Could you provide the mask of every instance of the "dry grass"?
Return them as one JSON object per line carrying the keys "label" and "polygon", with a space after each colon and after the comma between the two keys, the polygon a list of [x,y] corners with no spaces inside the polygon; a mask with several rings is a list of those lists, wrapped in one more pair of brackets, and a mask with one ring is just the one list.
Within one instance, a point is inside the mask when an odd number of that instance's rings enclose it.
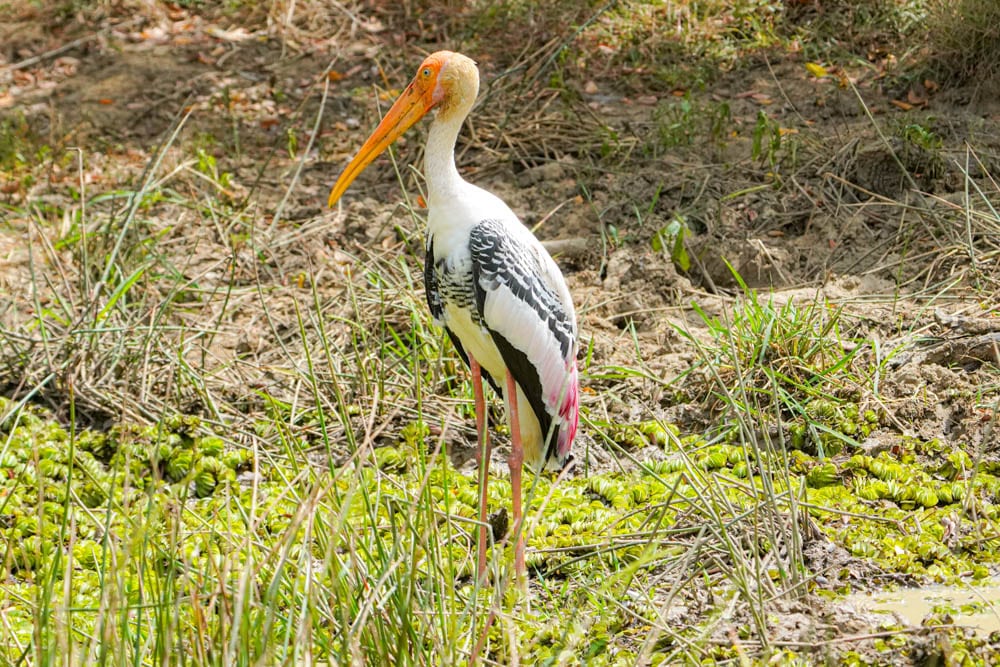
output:
{"label": "dry grass", "polygon": [[958,0],[954,2],[940,1],[932,3],[932,12],[929,23],[930,48],[933,54],[931,68],[946,82],[953,85],[964,85],[971,84],[984,95],[996,95],[1000,89],[1000,5],[990,0]]}
{"label": "dry grass", "polygon": [[[356,324],[359,330],[398,335],[421,309],[419,290],[405,310],[388,312],[378,299],[351,300],[362,285],[395,274],[392,258],[405,249],[407,284],[391,283],[405,292],[419,269],[420,220],[380,219],[378,230],[349,229],[345,220],[307,215],[294,225],[268,224],[259,216],[271,206],[254,187],[268,188],[266,196],[286,199],[279,184],[302,157],[264,164],[256,182],[243,178],[242,201],[217,201],[227,190],[218,173],[231,165],[206,168],[193,151],[176,145],[166,148],[165,169],[156,168],[113,200],[65,206],[58,219],[41,207],[16,207],[32,244],[5,307],[4,363],[18,393],[44,386],[49,397],[65,396],[72,385],[78,403],[98,424],[113,415],[150,419],[161,413],[165,398],[221,419],[228,405],[261,406],[254,378],[257,367],[303,366],[302,348],[315,347],[318,323],[299,320],[318,298],[325,317]],[[649,207],[652,215],[680,200],[688,211],[751,189],[777,174],[782,188],[756,194],[762,206],[774,206],[778,215],[753,228],[758,235],[785,229],[787,220],[810,220],[819,212],[832,219],[863,220],[874,243],[867,255],[838,258],[836,251],[803,272],[807,280],[830,269],[900,276],[904,286],[925,290],[963,278],[995,290],[992,259],[996,256],[995,182],[981,179],[993,169],[975,153],[949,155],[949,169],[964,182],[962,199],[907,201],[871,189],[858,177],[873,145],[880,158],[903,167],[902,178],[913,171],[899,143],[877,137],[862,148],[834,137],[788,136],[764,165],[745,159],[719,177],[706,178],[702,169],[689,169],[674,157],[647,159],[639,150],[656,121],[608,122],[579,96],[578,83],[588,75],[571,54],[627,15],[628,5],[580,7],[572,18],[582,27],[553,33],[562,4],[544,9],[515,5],[502,10],[474,6],[449,19],[450,6],[434,3],[367,15],[349,4],[329,12],[316,3],[274,3],[248,19],[248,28],[276,30],[287,45],[308,35],[327,34],[377,44],[370,22],[375,17],[392,31],[421,16],[453,38],[490,42],[493,28],[514,25],[524,34],[523,48],[502,72],[486,50],[484,97],[462,140],[460,159],[478,181],[569,157],[578,161],[573,172],[630,184],[628,188],[597,194],[601,230],[626,227],[634,210]],[[379,85],[398,85],[408,78],[412,63],[409,54],[381,48]],[[299,105],[293,129],[305,136],[321,90],[316,86]],[[265,389],[287,400],[297,392],[295,382],[278,374],[268,378]],[[333,340],[346,364],[366,367],[352,339]],[[313,295],[307,281],[317,271],[326,276],[341,271],[354,287],[318,280]],[[697,198],[655,199],[666,181],[676,190],[698,192]],[[670,17],[641,14],[634,30],[651,30]],[[310,180],[309,194],[292,196],[292,201],[319,197],[322,185]],[[706,28],[712,21],[681,12],[677,17]],[[712,138],[721,143],[739,128],[730,123]],[[250,133],[257,118],[232,118]],[[419,163],[419,149],[402,153],[411,164]],[[895,225],[896,234],[881,234],[876,225]],[[824,177],[818,190],[809,184],[818,173]],[[933,263],[912,261],[934,252]],[[874,134],[887,132],[872,118]],[[684,182],[671,185],[662,172]],[[655,227],[637,232],[647,237],[657,231]],[[338,151],[350,146],[337,136]]]}

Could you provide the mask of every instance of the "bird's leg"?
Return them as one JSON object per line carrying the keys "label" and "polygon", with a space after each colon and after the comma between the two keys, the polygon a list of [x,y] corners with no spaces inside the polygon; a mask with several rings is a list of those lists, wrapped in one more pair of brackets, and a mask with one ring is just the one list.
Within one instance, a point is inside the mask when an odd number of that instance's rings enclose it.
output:
{"label": "bird's leg", "polygon": [[515,572],[518,579],[522,578],[526,571],[525,560],[525,542],[522,528],[522,497],[521,492],[522,468],[524,456],[521,435],[518,411],[517,385],[509,370],[506,374],[507,392],[507,406],[510,417],[511,443],[511,453],[508,460],[510,470],[512,490],[512,498],[513,530],[517,538],[515,546]]}
{"label": "bird's leg", "polygon": [[477,435],[478,435],[476,454],[479,476],[479,488],[480,494],[477,575],[477,580],[481,583],[485,580],[486,568],[487,533],[488,485],[490,454],[490,446],[487,425],[487,419],[481,368],[475,358],[470,354],[469,359],[473,382],[476,416]]}

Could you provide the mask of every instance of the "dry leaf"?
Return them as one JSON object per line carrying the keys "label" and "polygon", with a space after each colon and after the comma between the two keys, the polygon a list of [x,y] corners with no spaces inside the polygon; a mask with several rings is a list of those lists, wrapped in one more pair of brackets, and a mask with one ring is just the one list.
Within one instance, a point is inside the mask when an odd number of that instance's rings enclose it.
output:
{"label": "dry leaf", "polygon": [[240,27],[230,30],[223,30],[213,26],[206,30],[207,34],[223,41],[232,42],[241,42],[252,38],[254,36],[244,28]]}
{"label": "dry leaf", "polygon": [[912,109],[913,105],[907,102],[900,100],[891,100],[890,103],[900,109],[904,111],[908,111]]}
{"label": "dry leaf", "polygon": [[167,37],[167,33],[162,27],[154,26],[139,33],[140,40],[145,41],[164,41]]}
{"label": "dry leaf", "polygon": [[810,74],[817,78],[821,78],[827,76],[828,72],[824,67],[816,63],[808,62],[804,65]]}
{"label": "dry leaf", "polygon": [[927,103],[927,99],[922,97],[915,91],[911,89],[907,94],[907,102],[912,105],[917,106],[922,106]]}

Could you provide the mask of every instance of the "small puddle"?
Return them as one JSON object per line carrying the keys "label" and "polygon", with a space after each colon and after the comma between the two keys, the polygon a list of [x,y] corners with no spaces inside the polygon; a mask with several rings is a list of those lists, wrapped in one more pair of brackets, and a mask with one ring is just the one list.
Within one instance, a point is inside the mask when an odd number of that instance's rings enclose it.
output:
{"label": "small puddle", "polygon": [[847,597],[847,601],[876,612],[893,612],[910,625],[919,626],[926,617],[944,609],[950,614],[955,624],[975,629],[977,636],[987,637],[990,633],[1000,631],[1000,581],[989,584],[980,586],[963,585],[949,586],[931,586],[920,588],[909,588],[871,593],[856,593]]}

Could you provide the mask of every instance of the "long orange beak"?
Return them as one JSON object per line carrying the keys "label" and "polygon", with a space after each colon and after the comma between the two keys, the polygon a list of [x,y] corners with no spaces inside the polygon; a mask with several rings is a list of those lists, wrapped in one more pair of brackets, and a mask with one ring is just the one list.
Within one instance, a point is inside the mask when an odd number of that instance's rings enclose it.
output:
{"label": "long orange beak", "polygon": [[433,108],[434,102],[432,98],[433,86],[424,87],[413,81],[395,102],[355,156],[341,174],[331,191],[328,201],[328,206],[332,207],[355,179],[368,165],[390,145]]}

